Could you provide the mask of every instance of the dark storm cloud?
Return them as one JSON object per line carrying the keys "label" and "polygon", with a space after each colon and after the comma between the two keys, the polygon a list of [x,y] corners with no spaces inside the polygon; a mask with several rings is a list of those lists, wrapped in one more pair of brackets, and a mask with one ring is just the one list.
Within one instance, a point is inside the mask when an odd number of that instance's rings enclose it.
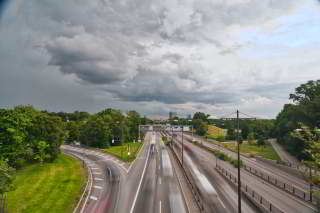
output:
{"label": "dark storm cloud", "polygon": [[182,104],[190,102],[204,103],[209,104],[226,104],[238,102],[239,98],[233,93],[221,91],[208,92],[198,91],[196,89],[192,90],[187,90],[178,86],[184,82],[180,82],[178,78],[169,74],[164,74],[160,72],[140,68],[139,74],[132,79],[126,83],[121,85],[114,85],[105,89],[107,91],[113,94],[118,98],[123,101],[136,102],[146,102],[155,101],[167,104]]}
{"label": "dark storm cloud", "polygon": [[2,14],[8,2],[8,0],[0,0],[0,20],[2,15]]}
{"label": "dark storm cloud", "polygon": [[[59,1],[45,0],[18,0],[10,2],[8,9],[1,20],[0,33],[0,49],[1,70],[0,75],[0,91],[1,95],[0,106],[24,103],[36,104],[45,108],[61,110],[76,109],[77,105],[92,112],[107,106],[134,108],[141,105],[144,112],[154,114],[158,111],[164,113],[183,105],[185,110],[208,109],[214,105],[233,106],[249,100],[254,100],[247,105],[256,105],[267,102],[272,98],[272,91],[276,92],[278,98],[283,98],[289,87],[283,84],[287,79],[279,79],[275,87],[268,85],[274,74],[266,64],[273,63],[272,59],[264,58],[257,62],[252,60],[250,55],[241,51],[249,47],[259,52],[260,48],[248,45],[242,33],[253,29],[260,32],[278,28],[277,18],[290,14],[296,6],[303,3],[290,0],[249,0],[245,1],[237,0],[232,1],[212,0],[162,0],[98,0],[94,1],[78,0]],[[256,67],[260,69],[255,73],[246,71]],[[271,24],[268,28],[263,28],[265,23]],[[279,67],[287,74],[286,67]]]}

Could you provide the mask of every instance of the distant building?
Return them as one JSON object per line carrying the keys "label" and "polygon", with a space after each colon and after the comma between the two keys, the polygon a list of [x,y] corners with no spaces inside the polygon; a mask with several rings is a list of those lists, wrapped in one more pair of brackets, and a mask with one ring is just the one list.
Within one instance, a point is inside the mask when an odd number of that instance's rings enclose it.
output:
{"label": "distant building", "polygon": [[178,116],[177,112],[169,112],[169,119],[173,119],[173,118]]}
{"label": "distant building", "polygon": [[216,137],[223,136],[225,137],[227,134],[227,130],[225,129],[219,128],[213,125],[208,125],[208,135]]}

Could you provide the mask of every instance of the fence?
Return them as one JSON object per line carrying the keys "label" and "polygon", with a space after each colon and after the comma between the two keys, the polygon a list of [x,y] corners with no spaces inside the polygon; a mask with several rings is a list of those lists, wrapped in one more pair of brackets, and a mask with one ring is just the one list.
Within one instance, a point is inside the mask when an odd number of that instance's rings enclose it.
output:
{"label": "fence", "polygon": [[[247,198],[254,202],[256,206],[260,208],[263,212],[281,213],[285,213],[285,212],[281,210],[259,194],[246,184],[245,185],[242,181],[241,185],[241,189],[243,193],[247,196]],[[219,172],[224,176],[231,182],[236,185],[238,184],[237,181],[237,177],[236,177],[225,169],[217,165],[216,169]]]}
{"label": "fence", "polygon": [[252,174],[256,175],[258,177],[287,192],[305,201],[312,202],[313,204],[317,204],[317,199],[316,201],[315,196],[314,197],[313,195],[311,200],[310,192],[303,190],[285,182],[279,180],[274,177],[271,176],[266,174],[259,170],[246,165],[244,165],[244,169]]}
{"label": "fence", "polygon": [[0,213],[7,213],[7,199],[6,195],[2,194],[1,196],[0,194]]}

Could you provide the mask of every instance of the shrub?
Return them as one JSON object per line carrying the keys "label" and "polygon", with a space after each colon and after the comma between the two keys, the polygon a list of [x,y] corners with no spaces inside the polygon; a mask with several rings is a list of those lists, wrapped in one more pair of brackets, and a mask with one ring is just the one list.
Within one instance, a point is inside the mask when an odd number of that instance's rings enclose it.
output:
{"label": "shrub", "polygon": [[[230,159],[230,163],[236,168],[238,168],[238,160],[234,159]],[[243,167],[243,163],[241,159],[240,162],[240,167]]]}

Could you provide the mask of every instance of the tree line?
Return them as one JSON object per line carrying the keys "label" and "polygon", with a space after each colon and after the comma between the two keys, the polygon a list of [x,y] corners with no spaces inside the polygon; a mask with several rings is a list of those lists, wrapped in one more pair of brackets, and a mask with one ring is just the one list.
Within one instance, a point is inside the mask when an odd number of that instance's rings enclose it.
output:
{"label": "tree line", "polygon": [[320,79],[315,81],[309,81],[306,83],[302,84],[296,88],[294,93],[290,94],[289,98],[293,103],[285,105],[282,110],[278,115],[276,119],[274,131],[275,135],[280,143],[291,153],[296,156],[299,160],[310,161],[320,167],[320,91]]}
{"label": "tree line", "polygon": [[[237,124],[235,120],[210,119],[209,120],[209,115],[202,112],[196,112],[192,119],[179,118],[177,117],[170,120],[170,124],[175,125],[189,125],[193,127],[195,134],[202,136],[206,136],[208,133],[208,125],[213,125],[223,129],[227,129],[227,133],[225,137],[219,137],[214,139],[223,141],[228,140],[236,140],[237,136],[236,130],[237,128]],[[240,128],[241,132],[239,136],[240,141],[245,140],[256,140],[263,144],[265,139],[273,137],[273,132],[275,121],[274,119],[270,119],[242,120],[240,118]]]}
{"label": "tree line", "polygon": [[12,188],[12,177],[15,170],[20,168],[29,163],[38,163],[54,161],[60,153],[60,148],[61,144],[80,143],[83,145],[100,148],[107,148],[113,145],[120,145],[125,142],[133,141],[137,141],[139,136],[139,126],[150,122],[146,117],[142,117],[135,111],[130,111],[124,114],[120,110],[112,109],[106,109],[94,114],[76,111],[72,113],[42,111],[35,109],[31,106],[18,106],[11,109],[0,109],[0,194],[4,193]]}

